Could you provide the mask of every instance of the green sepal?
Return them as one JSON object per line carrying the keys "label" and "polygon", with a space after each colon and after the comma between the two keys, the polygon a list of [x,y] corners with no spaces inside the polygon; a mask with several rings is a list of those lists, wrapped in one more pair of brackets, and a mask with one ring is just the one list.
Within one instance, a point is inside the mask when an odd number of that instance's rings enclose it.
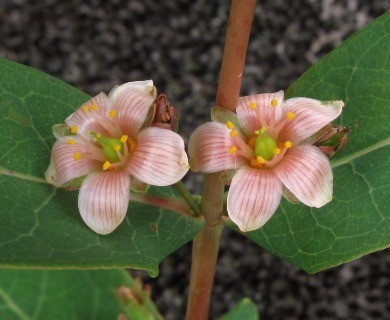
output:
{"label": "green sepal", "polygon": [[234,125],[235,127],[240,128],[240,126],[236,113],[227,110],[217,106],[214,106],[211,110],[211,117],[212,121],[221,123],[226,124],[226,122],[231,121]]}

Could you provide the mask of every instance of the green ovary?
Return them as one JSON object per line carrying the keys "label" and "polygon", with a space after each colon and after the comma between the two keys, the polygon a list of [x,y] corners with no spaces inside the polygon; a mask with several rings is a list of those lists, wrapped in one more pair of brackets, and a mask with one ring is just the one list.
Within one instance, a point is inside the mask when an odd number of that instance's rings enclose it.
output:
{"label": "green ovary", "polygon": [[277,145],[276,141],[272,138],[265,132],[263,133],[259,133],[256,139],[254,151],[255,151],[255,156],[257,157],[261,156],[263,158],[268,161],[272,159],[274,156],[274,151],[277,147]]}
{"label": "green ovary", "polygon": [[119,140],[121,139],[113,138],[108,138],[99,134],[98,133],[95,137],[97,142],[101,145],[104,153],[107,157],[110,162],[118,162],[120,161],[118,157],[117,152],[114,148],[120,147],[120,151],[122,155],[124,154],[123,149],[123,143]]}

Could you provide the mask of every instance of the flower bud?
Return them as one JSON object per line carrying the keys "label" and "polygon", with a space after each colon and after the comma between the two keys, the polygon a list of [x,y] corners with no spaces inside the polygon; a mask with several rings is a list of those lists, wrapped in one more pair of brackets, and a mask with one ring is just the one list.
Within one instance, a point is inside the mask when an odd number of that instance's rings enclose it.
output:
{"label": "flower bud", "polygon": [[154,102],[156,109],[154,118],[151,126],[155,126],[178,132],[179,118],[175,108],[171,105],[167,98],[166,94],[160,94]]}

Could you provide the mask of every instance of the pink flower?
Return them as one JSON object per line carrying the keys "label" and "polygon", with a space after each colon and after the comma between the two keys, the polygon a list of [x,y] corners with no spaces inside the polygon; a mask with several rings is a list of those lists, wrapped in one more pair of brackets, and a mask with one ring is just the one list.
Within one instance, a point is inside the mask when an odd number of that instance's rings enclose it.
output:
{"label": "pink flower", "polygon": [[153,102],[156,96],[156,89],[151,81],[140,81],[127,83],[118,87],[108,95],[101,93],[84,104],[74,113],[65,120],[65,125],[55,126],[54,130],[57,140],[53,146],[51,163],[45,175],[47,181],[58,187],[71,185],[75,179],[86,176],[81,185],[78,201],[78,205],[81,216],[85,222],[91,229],[100,234],[107,234],[113,231],[122,221],[126,214],[130,197],[130,189],[146,189],[148,184],[163,186],[174,184],[184,176],[189,168],[182,138],[177,134],[169,130],[149,126],[153,118],[155,109]]}
{"label": "pink flower", "polygon": [[343,105],[342,101],[321,102],[317,100],[306,98],[294,98],[284,101],[284,91],[274,93],[254,95],[240,98],[235,114],[216,107],[212,113],[213,120],[218,122],[209,122],[196,129],[189,141],[190,169],[207,173],[223,171],[222,179],[230,181],[229,177],[233,175],[227,201],[227,210],[231,219],[243,231],[251,231],[259,228],[267,222],[276,210],[283,195],[292,202],[299,200],[308,206],[320,207],[332,200],[333,176],[328,158],[316,147],[305,143],[304,141],[340,115]]}

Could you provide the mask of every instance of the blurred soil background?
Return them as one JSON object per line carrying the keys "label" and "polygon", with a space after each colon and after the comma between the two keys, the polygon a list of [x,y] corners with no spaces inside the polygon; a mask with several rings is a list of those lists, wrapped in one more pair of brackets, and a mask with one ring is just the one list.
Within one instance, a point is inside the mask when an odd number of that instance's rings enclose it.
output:
{"label": "blurred soil background", "polygon": [[[104,91],[108,93],[114,85],[135,80],[153,79],[158,90],[165,93],[182,115],[180,130],[186,141],[194,128],[209,119],[209,109],[214,104],[229,9],[229,1],[191,0],[164,1],[142,0],[94,0],[90,1],[72,0],[67,1],[51,0],[36,1],[26,0],[2,0],[0,4],[0,56],[34,67],[61,79],[92,95]],[[237,303],[242,296],[250,297],[257,305],[262,319],[390,319],[390,255],[386,252],[379,252],[315,275],[309,275],[269,254],[246,238],[229,230],[224,231],[218,265],[210,317],[214,319]],[[286,88],[317,60],[336,47],[349,36],[389,9],[389,0],[298,0],[294,1],[276,0],[264,0],[257,3],[242,88],[242,95],[253,93],[271,92]],[[162,262],[159,277],[152,279],[144,272],[132,271],[133,275],[139,275],[152,286],[152,296],[162,314],[168,319],[184,319],[191,255],[191,244],[187,244]],[[193,191],[199,192],[201,176],[190,174],[185,181]]]}

